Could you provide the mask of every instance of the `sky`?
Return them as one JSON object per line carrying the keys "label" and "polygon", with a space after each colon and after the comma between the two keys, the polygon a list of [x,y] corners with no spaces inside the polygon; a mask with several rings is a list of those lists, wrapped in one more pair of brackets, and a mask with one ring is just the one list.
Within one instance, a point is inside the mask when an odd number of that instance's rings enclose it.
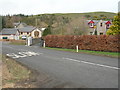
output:
{"label": "sky", "polygon": [[12,15],[15,14],[19,14],[32,15],[48,13],[78,13],[89,12],[100,11],[113,12],[117,13],[118,11],[118,4],[119,0],[0,0],[0,15],[4,15],[8,14]]}

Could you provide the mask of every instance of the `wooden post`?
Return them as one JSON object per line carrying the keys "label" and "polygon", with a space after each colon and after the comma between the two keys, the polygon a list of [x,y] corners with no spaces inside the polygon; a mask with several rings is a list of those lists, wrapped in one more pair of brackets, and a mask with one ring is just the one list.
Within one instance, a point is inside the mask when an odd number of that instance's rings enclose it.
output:
{"label": "wooden post", "polygon": [[45,42],[44,40],[43,47],[45,48],[46,47]]}
{"label": "wooden post", "polygon": [[77,44],[76,46],[76,52],[79,52],[78,49],[79,48]]}

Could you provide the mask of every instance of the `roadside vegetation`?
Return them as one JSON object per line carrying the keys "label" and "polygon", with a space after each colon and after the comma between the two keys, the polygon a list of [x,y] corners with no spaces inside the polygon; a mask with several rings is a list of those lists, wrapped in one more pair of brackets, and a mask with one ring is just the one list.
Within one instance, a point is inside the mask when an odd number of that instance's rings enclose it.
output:
{"label": "roadside vegetation", "polygon": [[114,16],[113,23],[112,27],[111,25],[107,32],[107,35],[119,35],[120,33],[120,11],[117,16]]}
{"label": "roadside vegetation", "polygon": [[[3,55],[1,56],[0,54],[0,56],[2,59],[2,87],[5,88],[14,88],[15,86],[18,82],[24,81],[30,78],[31,71],[29,70],[25,67],[20,64],[12,59],[7,57]],[[24,84],[24,88],[25,87],[30,87],[30,86],[26,84],[26,86]],[[17,87],[23,87],[23,86],[19,85],[20,86],[16,86]]]}
{"label": "roadside vegetation", "polygon": [[24,40],[12,40],[12,42],[11,40],[9,44],[16,45],[26,45],[26,41]]}
{"label": "roadside vegetation", "polygon": [[[82,53],[95,55],[106,56],[113,57],[117,58],[120,57],[120,55],[119,57],[120,53],[118,52],[109,52],[97,51],[83,50],[78,50],[78,53]],[[67,49],[59,48],[55,48],[45,47],[48,49],[56,50],[65,51],[72,52],[76,52],[76,49]]]}

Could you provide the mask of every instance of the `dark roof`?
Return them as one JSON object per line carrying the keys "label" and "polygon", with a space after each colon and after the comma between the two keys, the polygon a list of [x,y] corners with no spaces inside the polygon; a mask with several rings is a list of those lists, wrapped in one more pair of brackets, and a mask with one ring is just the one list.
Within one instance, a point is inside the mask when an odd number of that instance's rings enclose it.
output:
{"label": "dark roof", "polygon": [[34,30],[35,29],[37,28],[32,26],[26,26],[28,27],[19,28],[19,31],[22,32],[30,32]]}
{"label": "dark roof", "polygon": [[18,30],[14,28],[5,28],[1,30],[0,35],[11,35],[16,34]]}

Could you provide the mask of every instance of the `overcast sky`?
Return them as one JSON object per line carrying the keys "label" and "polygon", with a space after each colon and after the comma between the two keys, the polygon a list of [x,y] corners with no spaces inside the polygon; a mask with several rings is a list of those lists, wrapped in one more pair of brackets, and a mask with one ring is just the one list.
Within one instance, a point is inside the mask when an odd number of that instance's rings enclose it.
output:
{"label": "overcast sky", "polygon": [[37,14],[50,13],[80,13],[87,12],[102,11],[113,12],[117,13],[118,11],[118,4],[119,0],[0,0],[0,15],[11,14],[20,14],[20,13],[28,15],[34,14],[33,15]]}

